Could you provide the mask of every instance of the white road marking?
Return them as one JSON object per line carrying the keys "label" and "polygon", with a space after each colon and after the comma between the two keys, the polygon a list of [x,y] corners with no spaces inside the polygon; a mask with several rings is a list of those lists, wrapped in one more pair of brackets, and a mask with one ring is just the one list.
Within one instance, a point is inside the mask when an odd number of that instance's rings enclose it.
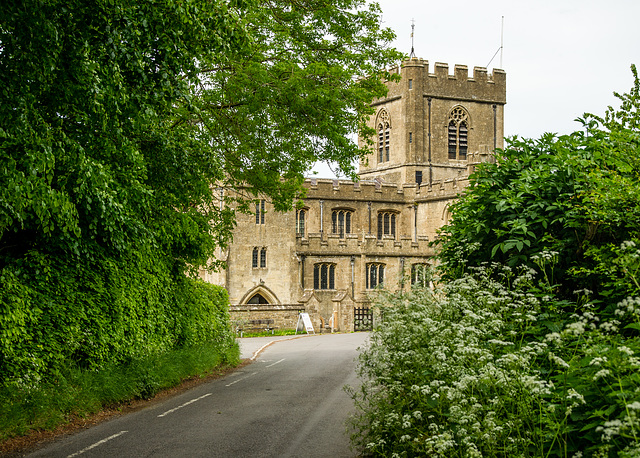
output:
{"label": "white road marking", "polygon": [[234,385],[234,384],[244,380],[248,378],[257,374],[259,372],[255,372],[253,373],[248,375],[244,377],[234,381],[229,384],[225,385],[227,387]]}
{"label": "white road marking", "polygon": [[175,408],[169,410],[157,416],[159,417],[163,417],[180,409],[188,405],[198,401],[206,397],[211,395],[211,393],[208,393],[198,398],[190,400],[179,406]]}
{"label": "white road marking", "polygon": [[266,366],[264,366],[268,368],[273,366],[285,360],[285,358],[282,359],[276,362]]}
{"label": "white road marking", "polygon": [[77,456],[86,452],[107,442],[108,441],[128,432],[129,431],[122,431],[120,432],[115,434],[97,442],[73,454],[67,456],[69,457],[66,458],[71,458]]}
{"label": "white road marking", "polygon": [[277,341],[273,341],[265,344],[259,349],[256,351],[254,353],[250,359],[251,361],[255,360],[255,359],[264,349],[272,344]]}

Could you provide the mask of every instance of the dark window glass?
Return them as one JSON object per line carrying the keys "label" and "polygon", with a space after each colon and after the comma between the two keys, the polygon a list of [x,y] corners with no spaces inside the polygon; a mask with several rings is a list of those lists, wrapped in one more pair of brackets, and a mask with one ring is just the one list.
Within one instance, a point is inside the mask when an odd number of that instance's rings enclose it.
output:
{"label": "dark window glass", "polygon": [[321,265],[319,264],[315,264],[314,267],[314,289],[316,290],[320,289],[320,273]]}
{"label": "dark window glass", "polygon": [[265,200],[261,200],[260,202],[256,202],[256,208],[255,212],[256,218],[256,224],[264,224],[265,222],[266,205]]}
{"label": "dark window glass", "polygon": [[396,231],[396,217],[395,213],[387,212],[378,212],[378,239],[382,239],[386,235],[390,235],[395,237]]}
{"label": "dark window glass", "polygon": [[380,285],[382,285],[384,280],[384,264],[371,263],[367,264],[366,283],[366,289],[373,289]]}
{"label": "dark window glass", "polygon": [[262,248],[260,252],[260,266],[261,268],[265,268],[266,266],[266,255],[267,251],[266,248]]}
{"label": "dark window glass", "polygon": [[340,238],[344,238],[345,234],[351,234],[351,211],[347,210],[334,210],[332,213],[332,234],[338,234]]}
{"label": "dark window glass", "polygon": [[258,293],[251,297],[251,298],[248,302],[248,304],[268,304],[268,301],[260,294]]}
{"label": "dark window glass", "polygon": [[427,275],[427,271],[428,267],[427,264],[413,264],[411,271],[411,284],[420,287],[424,287],[428,286]]}
{"label": "dark window glass", "polygon": [[335,265],[331,264],[329,267],[329,283],[328,287],[332,290],[335,289]]}
{"label": "dark window glass", "polygon": [[335,265],[327,263],[319,263],[314,265],[314,289],[318,290],[335,289]]}
{"label": "dark window glass", "polygon": [[305,230],[306,210],[298,210],[296,214],[296,234],[304,236],[305,232]]}
{"label": "dark window glass", "polygon": [[459,132],[459,159],[466,159],[467,153],[467,128],[466,123],[460,123]]}
{"label": "dark window glass", "polygon": [[457,147],[457,130],[454,122],[451,121],[448,128],[448,155],[449,159],[456,159]]}

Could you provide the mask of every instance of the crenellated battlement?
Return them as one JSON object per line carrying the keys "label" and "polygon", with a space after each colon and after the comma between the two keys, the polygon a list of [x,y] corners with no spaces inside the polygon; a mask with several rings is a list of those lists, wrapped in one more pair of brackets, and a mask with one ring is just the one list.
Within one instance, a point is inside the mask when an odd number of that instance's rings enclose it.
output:
{"label": "crenellated battlement", "polygon": [[[412,79],[417,89],[422,90],[424,97],[445,98],[451,98],[501,104],[506,104],[506,74],[503,70],[494,68],[490,74],[485,67],[474,67],[470,77],[468,66],[455,64],[451,75],[447,63],[438,62],[434,64],[433,73],[430,72],[430,65],[428,60],[414,58],[402,62],[400,66],[390,69],[390,73],[402,75],[403,79]],[[402,80],[396,87],[390,86],[390,91],[386,99],[392,98],[402,93]]]}
{"label": "crenellated battlement", "polygon": [[454,198],[458,196],[468,184],[468,176],[435,181],[431,183],[423,183],[419,185],[415,183],[401,184],[389,183],[378,180],[364,180],[357,182],[346,180],[318,179],[312,178],[306,180],[304,186],[308,189],[306,199],[342,200],[355,201],[380,201],[394,203],[404,203],[419,200]]}

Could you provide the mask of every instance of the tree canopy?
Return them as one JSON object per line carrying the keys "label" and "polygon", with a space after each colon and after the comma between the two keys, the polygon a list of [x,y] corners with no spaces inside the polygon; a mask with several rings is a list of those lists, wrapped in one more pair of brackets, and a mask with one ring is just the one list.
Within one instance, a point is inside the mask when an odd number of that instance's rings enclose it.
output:
{"label": "tree canopy", "polygon": [[34,1],[10,2],[2,11],[0,69],[3,85],[0,102],[0,150],[3,165],[0,216],[0,256],[18,255],[39,241],[78,253],[81,239],[95,240],[117,250],[145,238],[173,245],[175,256],[195,265],[204,263],[214,246],[227,240],[234,218],[219,207],[211,192],[211,186],[240,187],[272,197],[278,209],[288,208],[299,193],[304,173],[318,160],[332,160],[351,173],[350,161],[362,153],[348,135],[364,128],[370,100],[384,93],[384,68],[400,56],[386,45],[394,35],[380,25],[379,7],[355,0],[337,2],[284,0],[262,2],[221,0],[209,2],[164,0],[145,2]]}
{"label": "tree canopy", "polygon": [[[219,291],[205,294],[185,280],[184,273],[202,266],[230,239],[236,210],[242,211],[258,195],[270,197],[277,209],[289,209],[300,194],[304,173],[318,160],[334,160],[350,173],[350,162],[363,153],[348,135],[364,130],[371,100],[385,93],[386,68],[401,56],[387,45],[394,35],[381,26],[380,9],[361,0],[210,0],[154,0],[140,3],[123,0],[8,0],[0,11],[0,296],[0,369],[5,379],[45,373],[68,358],[86,366],[192,342],[188,329],[208,327],[199,338],[211,339],[211,327],[197,315],[211,304],[197,297],[223,297]],[[212,192],[216,189],[243,189],[239,194]]]}

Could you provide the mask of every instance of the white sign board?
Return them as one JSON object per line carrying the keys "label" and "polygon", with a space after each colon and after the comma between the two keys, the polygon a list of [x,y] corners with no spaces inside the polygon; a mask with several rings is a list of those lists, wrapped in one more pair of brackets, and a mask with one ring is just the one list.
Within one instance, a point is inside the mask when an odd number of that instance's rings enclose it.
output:
{"label": "white sign board", "polygon": [[299,316],[296,333],[297,333],[298,329],[300,329],[300,325],[301,321],[304,326],[305,331],[306,330],[307,334],[311,333],[315,334],[315,332],[309,316],[308,313],[300,313]]}

